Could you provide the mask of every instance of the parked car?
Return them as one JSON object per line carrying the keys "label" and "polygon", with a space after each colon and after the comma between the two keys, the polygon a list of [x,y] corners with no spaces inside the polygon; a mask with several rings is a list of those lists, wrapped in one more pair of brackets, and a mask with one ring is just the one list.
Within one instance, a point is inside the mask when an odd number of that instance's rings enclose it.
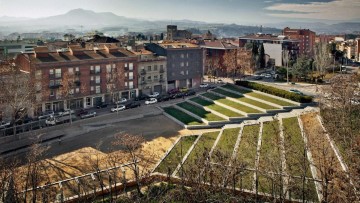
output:
{"label": "parked car", "polygon": [[171,99],[170,96],[171,95],[164,95],[160,96],[157,98],[158,102],[167,101]]}
{"label": "parked car", "polygon": [[0,129],[4,129],[5,128],[10,127],[11,123],[10,121],[1,121],[0,124]]}
{"label": "parked car", "polygon": [[158,92],[153,92],[153,94],[148,95],[149,97],[154,98],[160,95]]}
{"label": "parked car", "polygon": [[261,80],[263,78],[261,76],[257,76],[253,79],[257,80]]}
{"label": "parked car", "polygon": [[128,102],[127,101],[127,99],[125,98],[120,98],[119,101],[116,101],[115,104],[120,104]]}
{"label": "parked car", "polygon": [[196,95],[196,92],[192,90],[185,92],[185,96],[189,96]]}
{"label": "parked car", "polygon": [[224,84],[224,81],[222,79],[218,79],[217,82],[219,84]]}
{"label": "parked car", "polygon": [[76,115],[80,117],[83,115],[88,114],[88,111],[85,109],[81,109],[77,111]]}
{"label": "parked car", "polygon": [[87,118],[94,117],[96,116],[96,112],[94,110],[93,112],[89,112],[80,116],[81,119],[83,119]]}
{"label": "parked car", "polygon": [[148,99],[150,97],[146,95],[141,95],[133,99],[136,101],[139,101]]}
{"label": "parked car", "polygon": [[206,88],[210,85],[209,84],[203,83],[201,85],[200,83],[200,88]]}
{"label": "parked car", "polygon": [[261,77],[265,77],[266,73],[261,73],[260,75]]}
{"label": "parked car", "polygon": [[271,74],[267,74],[266,73],[265,78],[271,78],[272,77]]}
{"label": "parked car", "polygon": [[188,91],[188,88],[186,87],[182,87],[181,89],[180,87],[180,92],[184,92]]}
{"label": "parked car", "polygon": [[55,116],[51,116],[45,120],[45,124],[48,125],[57,125],[55,124],[59,122]]}
{"label": "parked car", "polygon": [[155,98],[149,98],[149,99],[145,101],[146,106],[147,105],[157,103],[157,99]]}
{"label": "parked car", "polygon": [[103,103],[99,104],[96,106],[98,109],[103,108],[105,108],[109,105],[106,103]]}
{"label": "parked car", "polygon": [[121,111],[126,109],[125,106],[126,105],[118,105],[118,106],[111,108],[111,110],[109,111],[114,112]]}
{"label": "parked car", "polygon": [[73,110],[67,109],[63,109],[65,110],[62,110],[56,113],[57,116],[65,116],[70,114],[74,114],[76,112]]}
{"label": "parked car", "polygon": [[296,89],[290,89],[290,93],[291,92],[301,95],[304,95],[302,92]]}
{"label": "parked car", "polygon": [[168,91],[168,94],[175,94],[181,92],[177,89],[172,89]]}
{"label": "parked car", "polygon": [[39,116],[38,117],[39,120],[44,119],[46,119],[50,117],[50,116],[54,116],[54,111],[46,111],[44,112]]}
{"label": "parked car", "polygon": [[141,106],[141,103],[136,101],[134,102],[132,102],[125,105],[126,110],[127,109],[136,108]]}

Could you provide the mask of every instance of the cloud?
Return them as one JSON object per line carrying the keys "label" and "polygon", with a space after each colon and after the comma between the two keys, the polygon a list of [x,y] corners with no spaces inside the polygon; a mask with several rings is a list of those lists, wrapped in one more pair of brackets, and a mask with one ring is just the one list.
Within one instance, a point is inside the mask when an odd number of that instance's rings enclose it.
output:
{"label": "cloud", "polygon": [[335,0],[330,2],[313,2],[305,4],[303,3],[278,3],[271,6],[264,8],[272,13],[267,14],[269,15],[278,17],[297,18],[308,18],[312,19],[333,20],[353,20],[359,18],[360,10],[360,0]]}

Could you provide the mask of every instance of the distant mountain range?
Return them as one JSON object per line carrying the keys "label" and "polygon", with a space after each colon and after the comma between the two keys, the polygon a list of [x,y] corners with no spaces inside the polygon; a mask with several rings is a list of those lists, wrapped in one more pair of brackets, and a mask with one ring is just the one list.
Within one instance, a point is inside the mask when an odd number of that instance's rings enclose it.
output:
{"label": "distant mountain range", "polygon": [[[256,33],[260,31],[260,28],[256,26],[247,26],[232,24],[218,24],[195,21],[188,20],[170,21],[163,20],[161,21],[152,21],[123,17],[110,12],[104,12],[98,13],[93,11],[81,9],[75,9],[64,14],[43,18],[32,19],[26,18],[17,18],[5,16],[0,17],[0,31],[3,35],[15,32],[23,33],[26,32],[40,32],[44,31],[57,32],[65,32],[69,29],[74,29],[78,31],[85,31],[98,30],[104,32],[109,35],[114,35],[123,34],[128,31],[133,32],[158,33],[165,32],[167,24],[174,24],[178,25],[179,29],[195,29],[204,32],[209,30],[219,37],[235,37],[251,33]],[[322,23],[309,23],[287,22],[288,23],[269,24],[265,25],[261,32],[266,33],[281,33],[281,29],[287,26],[297,28],[308,28],[317,32],[318,33],[352,33],[356,31],[360,31],[360,23],[342,23],[330,25]]]}

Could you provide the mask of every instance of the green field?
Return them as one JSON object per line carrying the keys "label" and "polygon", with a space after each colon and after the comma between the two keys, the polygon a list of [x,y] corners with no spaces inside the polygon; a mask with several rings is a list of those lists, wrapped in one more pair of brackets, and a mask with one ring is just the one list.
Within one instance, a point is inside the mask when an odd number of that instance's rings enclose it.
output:
{"label": "green field", "polygon": [[215,148],[214,152],[213,152],[211,157],[212,157],[213,162],[218,163],[222,163],[220,164],[226,165],[229,163],[229,159],[230,159],[233,153],[234,147],[239,134],[240,128],[227,128],[229,129],[224,129],[220,139]]}
{"label": "green field", "polygon": [[281,142],[279,132],[280,134],[279,121],[272,121],[270,122],[264,122],[263,125],[262,141],[260,154],[259,171],[258,182],[259,180],[259,191],[271,194],[274,190],[278,195],[278,188],[273,188],[273,183],[277,185],[277,182],[279,178],[278,176],[273,176],[268,172],[276,172],[276,173],[280,172],[282,167],[280,155],[281,151],[280,146]]}
{"label": "green field", "polygon": [[295,104],[288,102],[278,99],[268,96],[258,93],[254,92],[250,92],[252,93],[248,93],[247,95],[266,101],[282,106],[295,106]]}
{"label": "green field", "polygon": [[170,175],[172,174],[178,165],[182,160],[184,156],[197,138],[197,136],[186,136],[181,138],[179,142],[177,143],[166,157],[160,164],[156,169],[155,171],[158,172],[166,174],[170,173]]}
{"label": "green field", "polygon": [[213,102],[211,102],[207,100],[203,99],[199,97],[195,97],[191,99],[190,100],[197,103],[210,109],[218,112],[226,116],[231,117],[243,117],[244,115],[237,113],[221,106],[217,105]]}
{"label": "green field", "polygon": [[248,103],[255,106],[260,107],[260,108],[268,110],[273,109],[280,109],[278,108],[273,106],[257,101],[250,99],[240,95],[236,94],[220,89],[214,89],[213,91],[228,97],[234,98],[242,102]]}
{"label": "green field", "polygon": [[168,114],[180,121],[186,125],[204,125],[204,123],[193,117],[185,113],[184,112],[173,107],[167,107],[163,110]]}
{"label": "green field", "polygon": [[209,121],[221,121],[225,120],[225,119],[214,114],[203,109],[192,104],[188,102],[177,103],[176,105],[188,111],[193,113],[198,116]]}
{"label": "green field", "polygon": [[228,106],[239,110],[246,113],[262,113],[262,112],[258,110],[247,106],[239,103],[235,102],[232,101],[222,97],[217,97],[219,96],[210,93],[206,93],[202,95],[208,98],[221,103]]}
{"label": "green field", "polygon": [[[306,177],[311,178],[310,164],[308,160],[305,152],[304,143],[298,121],[297,117],[288,118],[282,119],[283,123],[283,128],[284,142],[286,162],[286,171],[292,176]],[[302,199],[303,178],[292,178],[292,188],[290,188],[290,193],[292,194],[292,198],[298,199]],[[307,199],[316,200],[317,198],[316,190],[315,185],[313,181],[306,181],[304,185],[305,187],[305,194]]]}
{"label": "green field", "polygon": [[219,131],[215,131],[217,132],[204,133],[199,139],[199,140],[187,158],[182,168],[184,172],[188,172],[191,170],[198,170],[200,169],[198,165],[199,163],[203,163],[208,156],[211,149],[219,133]]}

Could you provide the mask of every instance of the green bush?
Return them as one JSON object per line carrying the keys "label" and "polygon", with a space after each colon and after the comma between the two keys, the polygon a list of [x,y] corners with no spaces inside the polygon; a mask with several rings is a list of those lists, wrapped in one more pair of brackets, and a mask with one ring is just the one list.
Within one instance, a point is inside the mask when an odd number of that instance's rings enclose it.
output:
{"label": "green bush", "polygon": [[291,92],[290,92],[273,87],[257,83],[248,81],[236,81],[236,85],[242,86],[256,90],[267,93],[277,96],[281,97],[298,102],[303,103],[311,103],[312,101],[312,97],[310,96],[304,96]]}

